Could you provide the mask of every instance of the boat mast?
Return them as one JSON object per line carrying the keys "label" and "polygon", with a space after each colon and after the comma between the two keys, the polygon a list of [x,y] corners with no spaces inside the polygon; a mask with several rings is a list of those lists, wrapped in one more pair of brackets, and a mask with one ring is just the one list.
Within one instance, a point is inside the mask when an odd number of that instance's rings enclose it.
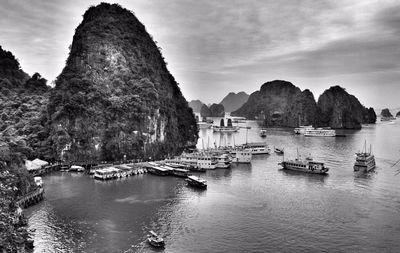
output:
{"label": "boat mast", "polygon": [[298,147],[297,148],[297,160],[299,158]]}

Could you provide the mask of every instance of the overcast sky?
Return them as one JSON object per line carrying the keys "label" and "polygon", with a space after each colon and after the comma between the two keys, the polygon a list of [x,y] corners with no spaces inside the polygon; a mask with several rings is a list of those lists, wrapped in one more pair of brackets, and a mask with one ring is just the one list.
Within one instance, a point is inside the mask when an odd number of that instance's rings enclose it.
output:
{"label": "overcast sky", "polygon": [[[317,0],[304,1],[288,0],[255,1],[229,0],[145,0],[141,1],[129,0],[116,2],[135,13],[161,47],[170,71],[178,82],[187,100],[199,99],[206,103],[219,102],[230,91],[251,93],[259,89],[264,82],[280,79],[289,81],[302,89],[310,89],[316,98],[326,89],[333,85],[339,85],[358,98],[365,105],[379,108],[386,107],[400,107],[400,1],[393,0],[335,0],[331,1]],[[19,60],[23,70],[31,74],[38,72],[51,82],[61,71],[64,66],[75,29],[82,20],[82,15],[90,5],[98,4],[103,1],[49,0],[0,0],[0,44],[3,48],[12,52]]]}

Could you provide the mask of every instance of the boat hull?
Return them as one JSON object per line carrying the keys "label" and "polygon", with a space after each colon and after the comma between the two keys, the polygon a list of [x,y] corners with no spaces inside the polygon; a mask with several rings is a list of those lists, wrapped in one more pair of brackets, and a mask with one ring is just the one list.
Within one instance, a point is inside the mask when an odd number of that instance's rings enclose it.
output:
{"label": "boat hull", "polygon": [[310,169],[309,167],[303,168],[295,166],[292,166],[287,164],[283,162],[278,164],[282,166],[282,169],[290,170],[295,171],[306,173],[315,174],[328,174],[326,173],[330,170],[328,168],[320,169]]}
{"label": "boat hull", "polygon": [[354,171],[361,171],[368,172],[375,169],[375,162],[374,164],[368,165],[354,165]]}

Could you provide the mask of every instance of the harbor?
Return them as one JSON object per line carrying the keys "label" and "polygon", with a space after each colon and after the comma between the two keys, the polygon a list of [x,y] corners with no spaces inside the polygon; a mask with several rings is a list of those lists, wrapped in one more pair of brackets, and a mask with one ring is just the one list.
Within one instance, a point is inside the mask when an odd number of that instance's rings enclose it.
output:
{"label": "harbor", "polygon": [[[265,252],[284,250],[309,251],[316,247],[321,251],[335,251],[338,247],[348,252],[375,251],[382,238],[381,229],[388,231],[383,241],[391,248],[399,246],[396,234],[398,226],[392,223],[398,219],[398,208],[396,200],[400,193],[396,169],[391,167],[398,159],[397,142],[389,136],[400,136],[398,124],[380,124],[365,127],[362,131],[344,131],[348,138],[312,138],[294,134],[292,129],[268,129],[267,139],[261,139],[257,122],[248,121],[244,124],[252,127],[247,133],[248,142],[266,141],[270,147],[284,148],[284,156],[275,153],[252,156],[250,163],[232,163],[228,169],[218,168],[201,172],[188,172],[207,181],[207,189],[190,186],[183,178],[171,175],[161,176],[149,173],[139,174],[114,180],[94,180],[92,176],[84,173],[55,171],[42,177],[46,195],[44,200],[26,210],[30,228],[35,229],[35,252],[64,250],[83,251],[87,250],[121,252],[151,252],[155,250],[147,241],[148,231],[153,230],[165,240],[165,252],[182,252],[191,247],[195,252],[212,251],[257,251],[261,246]],[[307,156],[311,153],[315,161],[323,161],[329,169],[326,175],[311,174],[282,169],[277,163],[297,157],[297,148],[300,156]],[[376,168],[368,172],[354,171],[353,167],[356,160],[356,152],[361,151],[367,137],[376,161]],[[233,134],[214,133],[210,130],[199,132],[204,143],[218,141],[239,145],[246,143],[246,129]],[[255,235],[268,240],[256,246],[251,240]],[[301,238],[302,244],[292,244],[285,238]],[[343,233],[343,229],[352,233],[351,238]],[[302,232],[305,225],[308,232],[306,237]],[[393,148],[382,149],[383,145]],[[198,147],[203,146],[200,139]],[[234,229],[236,234],[230,234]]]}

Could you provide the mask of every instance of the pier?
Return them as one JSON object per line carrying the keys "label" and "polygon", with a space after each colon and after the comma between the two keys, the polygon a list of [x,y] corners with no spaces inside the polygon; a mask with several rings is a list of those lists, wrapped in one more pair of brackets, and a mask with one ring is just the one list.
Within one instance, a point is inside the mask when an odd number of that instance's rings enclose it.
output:
{"label": "pier", "polygon": [[44,196],[44,189],[40,187],[33,191],[19,198],[16,203],[19,206],[22,208],[26,208],[39,202],[43,200]]}

